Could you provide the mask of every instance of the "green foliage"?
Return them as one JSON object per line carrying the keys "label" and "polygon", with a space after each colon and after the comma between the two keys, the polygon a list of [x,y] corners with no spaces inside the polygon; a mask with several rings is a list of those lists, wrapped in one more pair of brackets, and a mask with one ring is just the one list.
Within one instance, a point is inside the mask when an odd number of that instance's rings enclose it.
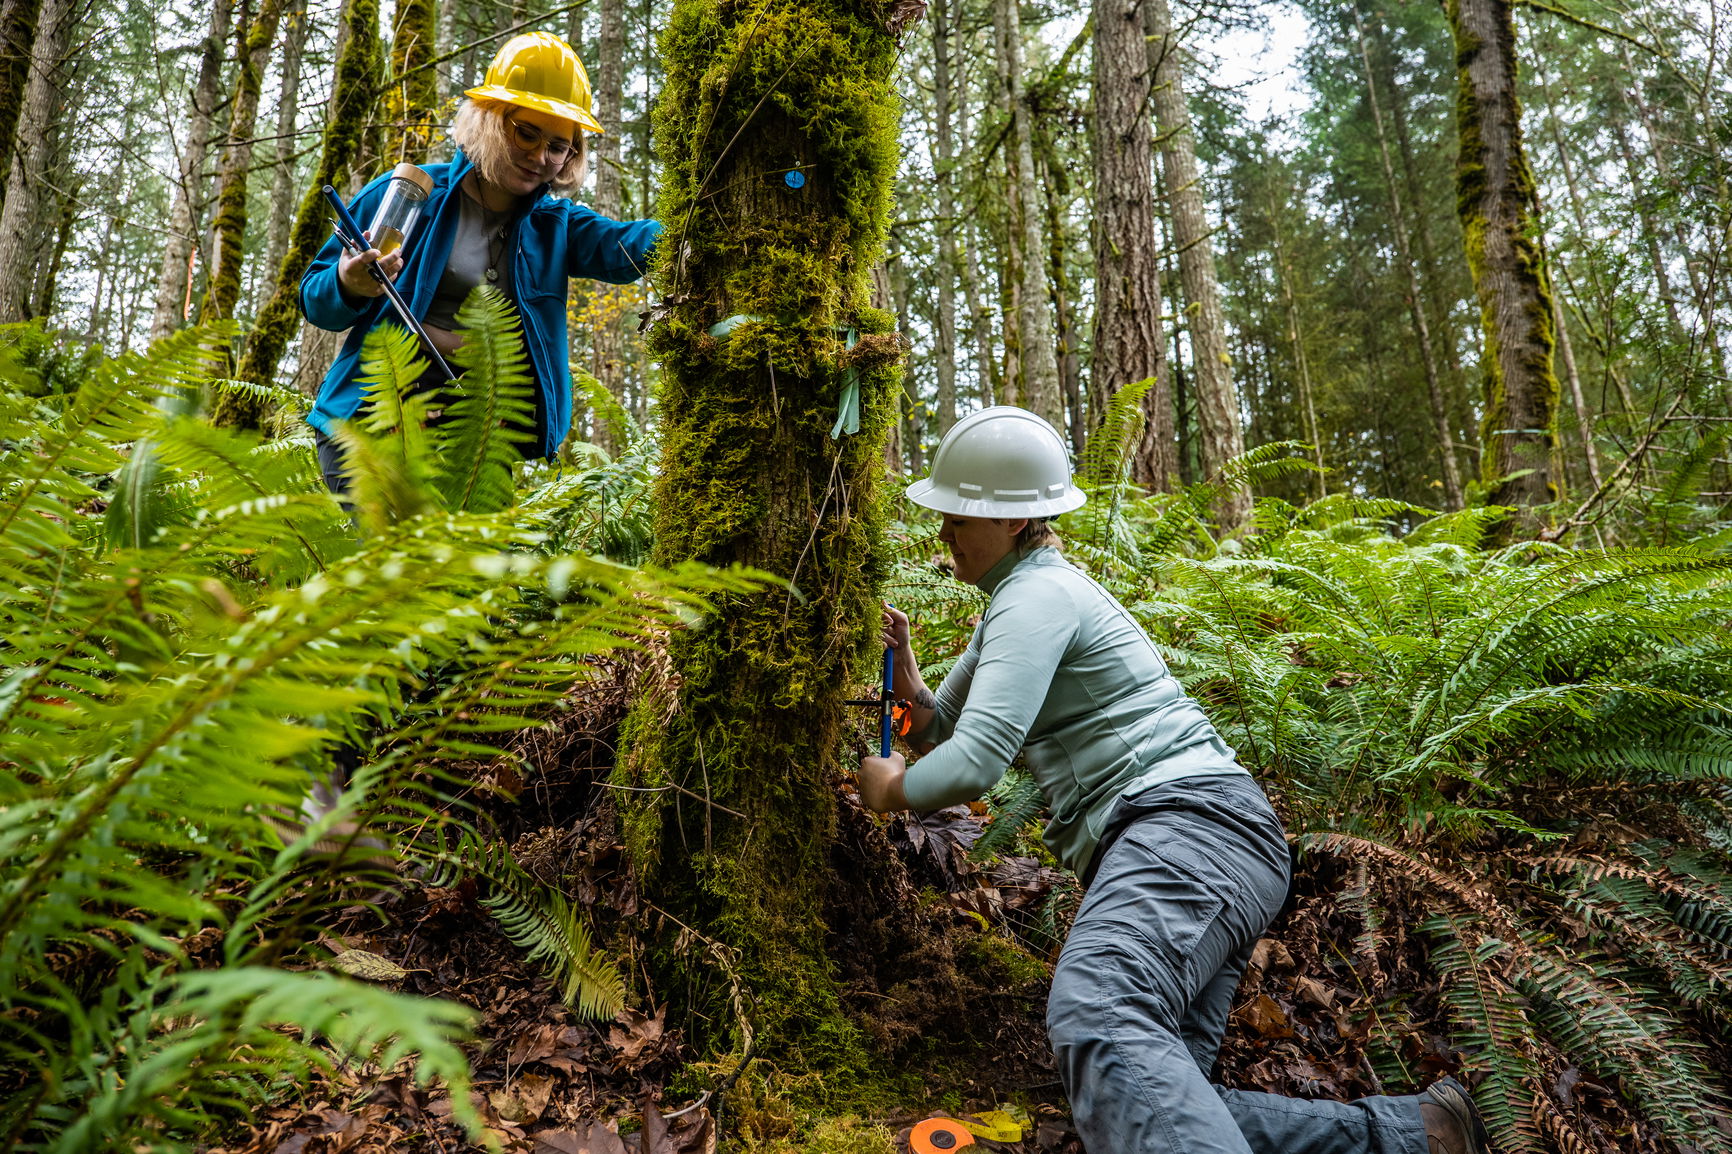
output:
{"label": "green foliage", "polygon": [[[189,330],[143,354],[100,363],[73,393],[43,395],[0,373],[0,632],[0,1013],[0,1141],[24,1150],[189,1149],[226,1113],[277,1094],[298,1072],[338,1057],[411,1062],[420,1080],[442,1079],[467,1121],[466,1010],[375,990],[340,975],[285,972],[282,963],[307,959],[324,911],[354,902],[349,879],[376,873],[357,831],[385,847],[374,859],[464,840],[465,826],[436,792],[450,762],[506,758],[502,738],[529,725],[587,669],[585,661],[698,619],[711,596],[754,588],[751,577],[686,564],[658,573],[555,552],[514,507],[506,469],[473,428],[509,414],[514,368],[509,350],[486,342],[470,373],[480,381],[439,439],[489,460],[491,473],[446,461],[419,431],[412,360],[388,336],[373,344],[372,407],[347,436],[360,449],[355,520],[320,487],[306,441],[270,443],[211,426],[186,408],[208,385],[219,338]],[[616,1002],[619,988],[564,901],[483,851],[442,862],[481,874],[506,932],[547,964],[569,997],[593,1013]],[[361,752],[362,763],[333,812],[303,829],[294,815],[311,785],[330,776],[337,741]],[[453,497],[500,511],[444,507]]]}
{"label": "green foliage", "polygon": [[528,959],[545,961],[559,979],[563,1000],[581,1015],[605,1020],[615,1017],[625,1005],[625,987],[617,969],[600,956],[566,898],[556,890],[536,882],[517,865],[505,844],[467,833],[453,847],[429,858],[429,884],[445,886],[467,875],[485,880],[491,890],[479,900],[496,918],[513,942],[526,950]]}
{"label": "green foliage", "polygon": [[[1060,524],[1068,555],[1121,597],[1274,800],[1302,848],[1346,862],[1352,878],[1340,906],[1362,926],[1350,949],[1377,994],[1396,953],[1394,926],[1420,910],[1446,1013],[1501,1149],[1554,1149],[1536,1114],[1558,1070],[1576,1064],[1617,1087],[1630,1108],[1682,1147],[1732,1150],[1715,1121],[1732,1100],[1723,1065],[1711,1059],[1732,1044],[1732,679],[1732,555],[1713,539],[1663,548],[1596,550],[1537,543],[1487,548],[1500,509],[1472,509],[1439,518],[1401,501],[1337,494],[1302,507],[1265,497],[1242,539],[1216,540],[1206,521],[1214,485],[1151,498],[1105,489]],[[935,672],[966,639],[978,602],[950,593],[955,583],[907,560],[896,596],[947,621],[916,617],[923,658]],[[1025,813],[1027,780],[1012,770],[989,802],[998,816],[976,852],[994,851]],[[1399,1054],[1406,1007],[1383,1003],[1371,1017],[1374,1053]],[[1247,456],[1234,470],[1278,474],[1289,466],[1276,447]],[[1621,818],[1665,837],[1622,835]],[[1415,1073],[1389,1064],[1397,1086]]]}

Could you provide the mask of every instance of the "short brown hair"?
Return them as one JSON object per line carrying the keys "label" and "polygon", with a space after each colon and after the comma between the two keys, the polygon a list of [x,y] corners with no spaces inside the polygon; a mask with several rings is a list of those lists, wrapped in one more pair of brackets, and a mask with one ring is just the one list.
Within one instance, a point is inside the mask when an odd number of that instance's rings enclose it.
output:
{"label": "short brown hair", "polygon": [[1061,545],[1061,540],[1045,518],[1029,519],[1023,530],[1018,533],[1014,544],[1019,553],[1024,554],[1037,548],[1050,546],[1057,547]]}
{"label": "short brown hair", "polygon": [[[465,98],[460,104],[450,129],[450,136],[484,177],[493,182],[510,167],[510,131],[505,122],[505,112],[511,105],[483,98]],[[586,134],[574,124],[573,152],[550,182],[550,191],[556,196],[569,196],[581,186],[587,174],[588,155]]]}

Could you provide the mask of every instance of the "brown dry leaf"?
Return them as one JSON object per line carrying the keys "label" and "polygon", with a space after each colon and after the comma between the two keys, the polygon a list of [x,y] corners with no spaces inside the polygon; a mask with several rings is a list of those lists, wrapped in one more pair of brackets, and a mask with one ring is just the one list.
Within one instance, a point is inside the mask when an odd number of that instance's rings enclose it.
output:
{"label": "brown dry leaf", "polygon": [[526,1125],[537,1121],[545,1111],[554,1086],[553,1079],[540,1074],[525,1074],[516,1079],[510,1086],[489,1093],[488,1100],[502,1120],[520,1125]]}
{"label": "brown dry leaf", "polygon": [[1256,998],[1235,1011],[1235,1015],[1259,1035],[1265,1038],[1287,1038],[1297,1036],[1289,1025],[1286,1017],[1276,1002],[1266,994],[1259,994]]}
{"label": "brown dry leaf", "polygon": [[1292,968],[1296,963],[1287,947],[1278,940],[1270,938],[1258,939],[1249,964],[1266,973],[1275,968]]}
{"label": "brown dry leaf", "polygon": [[362,950],[348,949],[337,954],[326,964],[333,970],[368,981],[384,982],[400,980],[411,972],[377,954]]}
{"label": "brown dry leaf", "polygon": [[627,1070],[634,1072],[658,1054],[664,1033],[666,1009],[665,1004],[652,1017],[631,1009],[624,1010],[615,1020],[621,1025],[610,1028],[608,1042],[618,1053],[618,1063]]}
{"label": "brown dry leaf", "polygon": [[1310,977],[1300,976],[1294,980],[1294,990],[1299,999],[1326,1009],[1334,1009],[1334,993],[1320,982]]}
{"label": "brown dry leaf", "polygon": [[564,1128],[540,1132],[531,1136],[535,1143],[533,1154],[626,1154],[627,1148],[619,1135],[606,1124],[598,1120],[589,1123],[581,1129]]}
{"label": "brown dry leaf", "polygon": [[541,1061],[557,1053],[561,1048],[559,1027],[552,1025],[540,1025],[531,1030],[519,1033],[513,1042],[506,1058],[507,1069],[521,1066],[531,1061]]}

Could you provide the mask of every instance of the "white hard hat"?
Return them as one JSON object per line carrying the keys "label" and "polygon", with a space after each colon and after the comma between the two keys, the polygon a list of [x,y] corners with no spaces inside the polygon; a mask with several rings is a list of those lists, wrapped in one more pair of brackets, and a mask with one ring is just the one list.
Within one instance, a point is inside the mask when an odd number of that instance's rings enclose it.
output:
{"label": "white hard hat", "polygon": [[909,485],[906,497],[923,507],[958,516],[1018,519],[1051,517],[1081,507],[1087,496],[1073,484],[1066,445],[1056,430],[1039,415],[1013,406],[993,406],[963,418],[946,433],[935,452],[930,475]]}

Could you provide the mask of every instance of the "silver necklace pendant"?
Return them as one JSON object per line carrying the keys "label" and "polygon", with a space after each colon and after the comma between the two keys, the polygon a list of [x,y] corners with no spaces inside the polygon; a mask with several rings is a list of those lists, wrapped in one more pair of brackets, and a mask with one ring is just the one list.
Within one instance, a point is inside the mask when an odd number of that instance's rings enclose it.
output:
{"label": "silver necklace pendant", "polygon": [[494,267],[488,267],[485,271],[485,278],[490,283],[497,282],[499,273]]}

